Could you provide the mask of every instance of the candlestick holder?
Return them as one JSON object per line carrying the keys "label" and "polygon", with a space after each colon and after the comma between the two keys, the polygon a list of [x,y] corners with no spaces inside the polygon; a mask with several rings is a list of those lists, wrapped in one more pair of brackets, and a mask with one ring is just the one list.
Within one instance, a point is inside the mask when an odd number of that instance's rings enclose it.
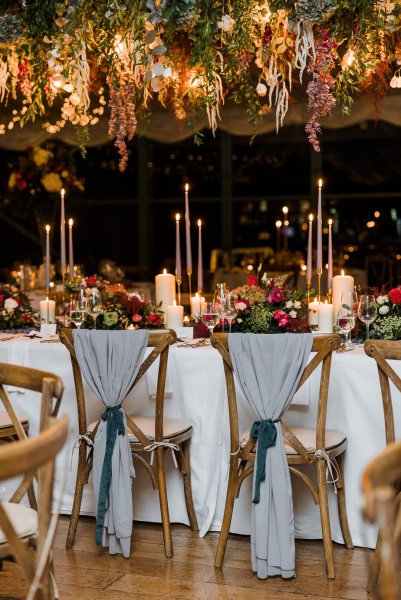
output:
{"label": "candlestick holder", "polygon": [[328,291],[327,296],[327,300],[330,305],[332,302],[332,288],[329,288]]}
{"label": "candlestick holder", "polygon": [[318,301],[320,304],[321,300],[321,282],[322,270],[320,269],[318,270],[317,271],[318,291]]}
{"label": "candlestick holder", "polygon": [[309,306],[310,298],[310,292],[311,284],[311,280],[309,280],[311,279],[307,280],[307,302]]}
{"label": "candlestick holder", "polygon": [[189,289],[189,297],[191,297],[192,293],[191,276],[192,278],[192,270],[187,270],[188,281]]}
{"label": "candlestick holder", "polygon": [[180,307],[181,303],[181,290],[182,276],[180,275],[176,275],[177,294],[178,300],[178,304]]}

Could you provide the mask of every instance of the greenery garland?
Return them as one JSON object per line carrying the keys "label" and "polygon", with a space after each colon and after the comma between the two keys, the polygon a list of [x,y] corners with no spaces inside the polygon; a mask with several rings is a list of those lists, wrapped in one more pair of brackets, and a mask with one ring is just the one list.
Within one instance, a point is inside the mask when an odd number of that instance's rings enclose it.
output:
{"label": "greenery garland", "polygon": [[[258,120],[271,110],[276,112],[277,130],[283,124],[292,92],[293,80],[313,81],[317,93],[309,94],[307,134],[319,151],[318,128],[311,127],[323,114],[319,89],[324,90],[327,79],[321,34],[324,30],[330,50],[330,101],[326,106],[341,105],[345,115],[350,114],[354,100],[361,94],[367,95],[377,114],[380,102],[391,87],[401,87],[401,1],[369,0],[75,0],[8,0],[0,11],[0,103],[6,105],[10,98],[19,101],[20,109],[9,121],[0,122],[0,133],[41,117],[48,132],[56,133],[69,122],[75,125],[81,145],[88,139],[90,130],[108,108],[110,124],[109,131],[120,153],[120,168],[124,170],[127,160],[127,142],[134,136],[138,121],[143,122],[151,112],[152,100],[156,99],[180,120],[186,119],[195,129],[200,115],[207,114],[211,129],[215,130],[221,117],[221,108],[228,98],[246,106],[249,121],[256,127]],[[60,107],[60,117],[54,122],[47,121],[48,108],[54,104]]]}

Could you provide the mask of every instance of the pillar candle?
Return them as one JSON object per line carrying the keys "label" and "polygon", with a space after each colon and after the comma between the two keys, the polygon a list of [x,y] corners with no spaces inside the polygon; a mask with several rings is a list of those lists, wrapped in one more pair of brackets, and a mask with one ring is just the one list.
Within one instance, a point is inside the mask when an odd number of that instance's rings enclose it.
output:
{"label": "pillar candle", "polygon": [[315,297],[314,301],[309,303],[308,306],[308,321],[311,326],[318,326],[319,318],[318,314],[319,304],[318,300]]}
{"label": "pillar candle", "polygon": [[322,273],[322,205],[322,179],[319,179],[318,186],[318,200],[317,223],[317,262],[316,266],[318,275]]}
{"label": "pillar candle", "polygon": [[60,246],[61,244],[60,253],[60,260],[61,272],[64,276],[66,265],[66,251],[65,228],[65,192],[64,187],[61,191],[61,198],[60,231]]}
{"label": "pillar candle", "polygon": [[203,288],[203,272],[202,249],[202,223],[200,219],[198,221],[198,291],[201,295]]}
{"label": "pillar candle", "polygon": [[186,238],[186,258],[187,272],[188,274],[192,273],[192,258],[191,247],[190,224],[190,218],[189,209],[188,192],[189,188],[188,183],[185,186],[185,216]]}
{"label": "pillar candle", "polygon": [[327,288],[329,294],[332,290],[333,268],[332,245],[332,223],[333,223],[332,219],[329,219],[328,222],[329,231],[328,232],[328,267]]}
{"label": "pillar candle", "polygon": [[343,298],[348,297],[348,295],[354,291],[354,278],[348,275],[344,275],[344,270],[341,270],[341,275],[333,276],[333,322],[336,323],[337,319],[338,310],[342,302]]}
{"label": "pillar candle", "polygon": [[178,212],[176,215],[176,263],[175,274],[177,279],[181,279],[182,275],[181,262],[180,239],[180,215]]}
{"label": "pillar candle", "polygon": [[55,323],[55,301],[47,299],[39,302],[40,319],[42,323]]}
{"label": "pillar candle", "polygon": [[174,300],[173,305],[167,306],[167,327],[170,329],[175,329],[183,327],[184,307],[176,304],[176,301]]}
{"label": "pillar candle", "polygon": [[197,293],[196,294],[196,295],[191,297],[190,300],[191,312],[193,319],[197,319],[197,318],[201,317],[202,311],[203,306],[205,302],[205,298]]}
{"label": "pillar candle", "polygon": [[70,277],[73,277],[74,273],[74,263],[73,244],[73,230],[72,232],[73,224],[73,219],[69,219],[69,273]]}
{"label": "pillar candle", "polygon": [[46,247],[45,268],[45,284],[46,290],[49,290],[50,282],[50,225],[46,225],[45,227],[46,233]]}
{"label": "pillar candle", "polygon": [[164,313],[164,322],[167,323],[167,307],[172,306],[175,299],[175,277],[171,274],[167,273],[166,269],[163,269],[163,274],[158,274],[155,278],[155,285],[156,303],[158,306],[161,302],[161,309]]}
{"label": "pillar candle", "polygon": [[312,234],[313,226],[313,214],[310,214],[309,217],[308,243],[307,254],[307,268],[306,275],[307,283],[310,284],[312,279],[312,238],[313,232]]}
{"label": "pillar candle", "polygon": [[325,303],[319,303],[318,313],[319,317],[318,322],[318,329],[319,333],[333,333],[333,304],[328,304],[326,299]]}

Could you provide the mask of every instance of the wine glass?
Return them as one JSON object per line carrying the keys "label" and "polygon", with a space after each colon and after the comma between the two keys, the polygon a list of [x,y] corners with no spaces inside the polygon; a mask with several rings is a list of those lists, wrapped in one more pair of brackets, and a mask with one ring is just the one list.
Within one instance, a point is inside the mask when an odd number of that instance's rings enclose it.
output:
{"label": "wine glass", "polygon": [[232,323],[237,315],[237,311],[235,308],[235,299],[232,293],[227,293],[221,305],[221,316],[228,321],[229,325],[229,334],[231,331]]}
{"label": "wine glass", "polygon": [[79,294],[77,297],[71,298],[70,305],[70,319],[78,329],[80,329],[85,320],[85,316],[87,312],[87,299]]}
{"label": "wine glass", "polygon": [[215,302],[207,302],[202,305],[202,311],[201,315],[202,321],[208,328],[211,334],[215,326],[216,326],[220,319],[219,309],[219,305]]}
{"label": "wine glass", "polygon": [[96,321],[99,314],[103,311],[103,307],[102,302],[100,291],[96,288],[89,288],[89,295],[87,298],[87,312],[92,318],[94,322],[94,327],[96,330]]}
{"label": "wine glass", "polygon": [[345,349],[352,349],[351,332],[355,325],[356,316],[358,311],[358,306],[356,293],[351,292],[342,295],[337,315],[337,323],[339,332],[345,336]]}
{"label": "wine glass", "polygon": [[369,340],[369,328],[371,323],[376,319],[377,315],[377,305],[376,300],[374,295],[362,295],[359,300],[358,309],[358,316],[361,321],[366,324],[366,340]]}

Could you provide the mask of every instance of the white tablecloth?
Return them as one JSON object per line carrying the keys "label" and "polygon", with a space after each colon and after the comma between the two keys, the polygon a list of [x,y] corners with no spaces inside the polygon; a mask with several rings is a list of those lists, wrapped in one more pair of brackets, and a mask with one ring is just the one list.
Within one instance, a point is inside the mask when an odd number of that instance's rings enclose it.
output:
{"label": "white tablecloth", "polygon": [[[192,480],[195,508],[202,536],[209,530],[219,530],[222,522],[227,481],[229,454],[229,429],[224,376],[221,356],[211,347],[190,348],[173,346],[170,351],[166,390],[165,417],[188,419],[193,425],[193,435],[191,445],[191,460]],[[327,423],[329,428],[339,429],[347,435],[347,448],[345,460],[345,479],[348,515],[352,537],[356,546],[374,547],[376,540],[375,530],[361,519],[360,477],[363,469],[370,459],[385,446],[384,423],[376,364],[359,348],[351,352],[333,355]],[[63,454],[59,457],[57,475],[60,481],[63,468],[69,469],[62,505],[62,512],[69,513],[73,501],[77,452],[73,456],[71,472],[69,464],[73,446],[77,438],[77,422],[74,387],[69,354],[61,343],[44,343],[22,337],[0,343],[0,362],[8,362],[53,371],[63,378],[65,390],[60,413],[68,412],[71,420],[69,439]],[[313,539],[321,537],[319,513],[304,485],[293,479],[296,537]],[[158,522],[160,517],[157,492],[152,491],[148,476],[135,461],[137,475],[134,484],[134,519]],[[316,374],[297,406],[290,407],[285,421],[293,425],[313,425],[316,413],[318,378]],[[168,457],[168,491],[171,522],[188,523],[180,475],[174,468],[172,460]],[[139,385],[126,401],[125,409],[133,413],[147,415],[153,414],[155,383],[154,373]],[[251,477],[242,487],[240,498],[235,504],[231,532],[249,534],[250,528]],[[33,394],[11,394],[16,408],[30,418],[32,434],[37,433],[39,416],[39,399]],[[330,505],[333,541],[342,542],[334,493],[330,491]],[[100,416],[103,406],[87,388],[87,403],[88,423]],[[239,393],[239,413],[240,427],[244,429],[253,422],[254,416]],[[81,513],[93,515],[95,511],[91,484],[86,486]],[[401,424],[401,394],[393,390],[396,422]],[[397,427],[397,436],[401,438],[401,428]]]}

